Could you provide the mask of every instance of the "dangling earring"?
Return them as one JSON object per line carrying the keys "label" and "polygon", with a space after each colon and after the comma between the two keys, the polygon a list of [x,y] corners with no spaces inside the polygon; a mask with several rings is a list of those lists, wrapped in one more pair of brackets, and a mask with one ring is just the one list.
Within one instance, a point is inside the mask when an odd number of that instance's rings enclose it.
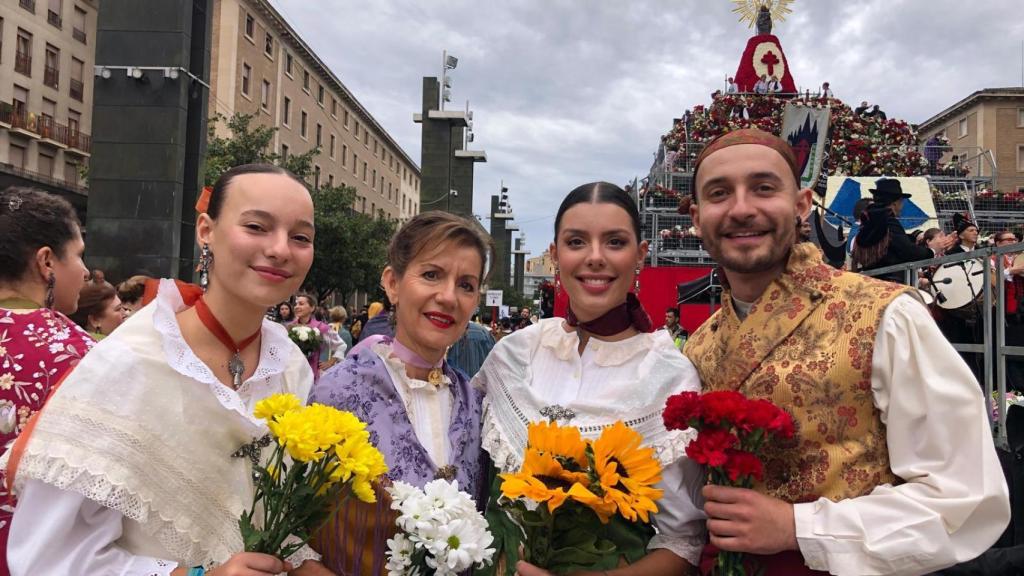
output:
{"label": "dangling earring", "polygon": [[44,306],[47,309],[53,309],[55,298],[54,294],[55,284],[55,275],[51,272],[48,277],[46,287]]}
{"label": "dangling earring", "polygon": [[638,266],[635,271],[634,291],[635,295],[639,296],[640,292],[640,267]]}
{"label": "dangling earring", "polygon": [[555,275],[555,294],[556,296],[561,292],[560,270],[558,266],[556,266]]}
{"label": "dangling earring", "polygon": [[213,257],[208,244],[204,243],[202,247],[199,262],[199,284],[204,293],[207,291],[209,283],[209,269],[211,262],[212,264]]}

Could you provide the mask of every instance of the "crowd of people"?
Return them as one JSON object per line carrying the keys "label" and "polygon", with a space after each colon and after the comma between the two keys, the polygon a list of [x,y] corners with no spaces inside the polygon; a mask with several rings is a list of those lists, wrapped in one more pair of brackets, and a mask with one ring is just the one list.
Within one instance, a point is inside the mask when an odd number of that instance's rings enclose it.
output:
{"label": "crowd of people", "polygon": [[[219,178],[197,219],[196,240],[201,256],[198,286],[165,279],[132,278],[114,289],[97,270],[88,282],[80,224],[66,201],[23,187],[0,191],[0,422],[6,447],[0,465],[10,506],[0,508],[0,574],[253,575],[382,574],[392,526],[383,484],[375,486],[378,503],[342,501],[325,529],[288,559],[246,551],[237,520],[253,497],[250,454],[258,454],[267,425],[252,415],[256,402],[280,392],[350,411],[364,421],[388,465],[387,481],[421,486],[436,478],[456,480],[486,514],[499,559],[485,574],[548,576],[522,557],[523,531],[499,508],[501,474],[520,469],[530,422],[547,421],[576,426],[590,440],[617,421],[628,421],[661,463],[661,496],[651,526],[630,523],[608,533],[616,547],[599,560],[604,576],[706,574],[717,550],[744,552],[769,576],[799,574],[924,574],[984,558],[1011,520],[1010,503],[978,383],[910,287],[830,268],[798,233],[811,206],[811,190],[800,190],[796,156],[783,139],[746,128],[717,137],[696,159],[690,212],[703,243],[723,272],[722,308],[690,336],[680,327],[678,309],[667,309],[664,328],[657,331],[637,296],[647,249],[635,200],[614,184],[593,181],[569,192],[556,211],[550,253],[556,265],[556,287],[569,301],[565,317],[537,318],[525,307],[514,320],[475,319],[495,247],[475,222],[444,212],[423,212],[402,225],[390,241],[380,283],[386,297],[358,311],[322,306],[303,283],[313,261],[313,201],[304,183],[280,167],[258,164],[231,168]],[[704,468],[686,455],[687,435],[666,428],[662,415],[667,398],[679,393],[730,390],[783,407],[795,421],[795,438],[766,448],[764,476],[747,489],[710,485]],[[864,238],[858,238],[854,260],[863,268],[878,264],[894,241],[890,227],[904,194],[883,182],[864,216]],[[287,335],[298,324],[320,332],[321,348],[304,354]],[[952,251],[944,236],[922,234],[923,241]],[[967,226],[958,235],[965,250],[971,237]]]}

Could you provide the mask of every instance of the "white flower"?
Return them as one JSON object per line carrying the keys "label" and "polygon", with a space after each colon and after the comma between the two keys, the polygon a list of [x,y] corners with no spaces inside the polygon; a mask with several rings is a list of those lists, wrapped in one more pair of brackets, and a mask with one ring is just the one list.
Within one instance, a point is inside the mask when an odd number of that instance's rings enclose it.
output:
{"label": "white flower", "polygon": [[388,547],[386,568],[390,576],[401,576],[407,574],[412,563],[411,557],[415,550],[414,544],[408,537],[399,532],[394,538],[386,540]]}

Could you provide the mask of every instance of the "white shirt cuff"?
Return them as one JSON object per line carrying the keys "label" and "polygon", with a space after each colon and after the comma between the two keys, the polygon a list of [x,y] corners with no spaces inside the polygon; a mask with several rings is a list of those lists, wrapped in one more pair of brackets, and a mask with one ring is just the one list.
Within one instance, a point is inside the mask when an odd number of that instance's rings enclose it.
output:
{"label": "white shirt cuff", "polygon": [[803,557],[806,565],[813,570],[828,572],[828,550],[816,536],[814,530],[814,514],[819,510],[817,502],[793,504],[795,524],[795,532],[799,550]]}

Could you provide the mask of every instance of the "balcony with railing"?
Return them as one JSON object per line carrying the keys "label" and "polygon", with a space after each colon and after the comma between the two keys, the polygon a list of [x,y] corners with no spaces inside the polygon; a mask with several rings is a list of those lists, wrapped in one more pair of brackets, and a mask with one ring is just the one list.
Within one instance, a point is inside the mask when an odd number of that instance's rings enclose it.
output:
{"label": "balcony with railing", "polygon": [[62,28],[62,19],[60,15],[56,12],[52,10],[48,10],[47,17],[48,23],[54,26],[59,29]]}
{"label": "balcony with railing", "polygon": [[85,43],[87,42],[87,36],[85,31],[75,27],[72,30],[72,35],[74,39],[80,42]]}
{"label": "balcony with railing", "polygon": [[83,81],[72,78],[70,81],[70,88],[69,92],[71,97],[72,98],[80,102],[84,101],[83,100],[84,94],[84,86]]}
{"label": "balcony with railing", "polygon": [[19,0],[19,4],[21,8],[25,9],[34,14],[35,12],[35,0]]}
{"label": "balcony with railing", "polygon": [[15,63],[15,71],[25,75],[31,77],[31,69],[32,59],[30,54],[16,50]]}
{"label": "balcony with railing", "polygon": [[44,77],[43,81],[44,85],[51,87],[55,89],[59,88],[59,69],[47,65],[44,68]]}
{"label": "balcony with railing", "polygon": [[59,123],[49,116],[28,113],[23,106],[15,107],[8,103],[0,102],[0,126],[33,138],[39,138],[49,144],[67,149],[67,152],[83,156],[89,155],[91,150],[91,136],[79,130],[75,127]]}

